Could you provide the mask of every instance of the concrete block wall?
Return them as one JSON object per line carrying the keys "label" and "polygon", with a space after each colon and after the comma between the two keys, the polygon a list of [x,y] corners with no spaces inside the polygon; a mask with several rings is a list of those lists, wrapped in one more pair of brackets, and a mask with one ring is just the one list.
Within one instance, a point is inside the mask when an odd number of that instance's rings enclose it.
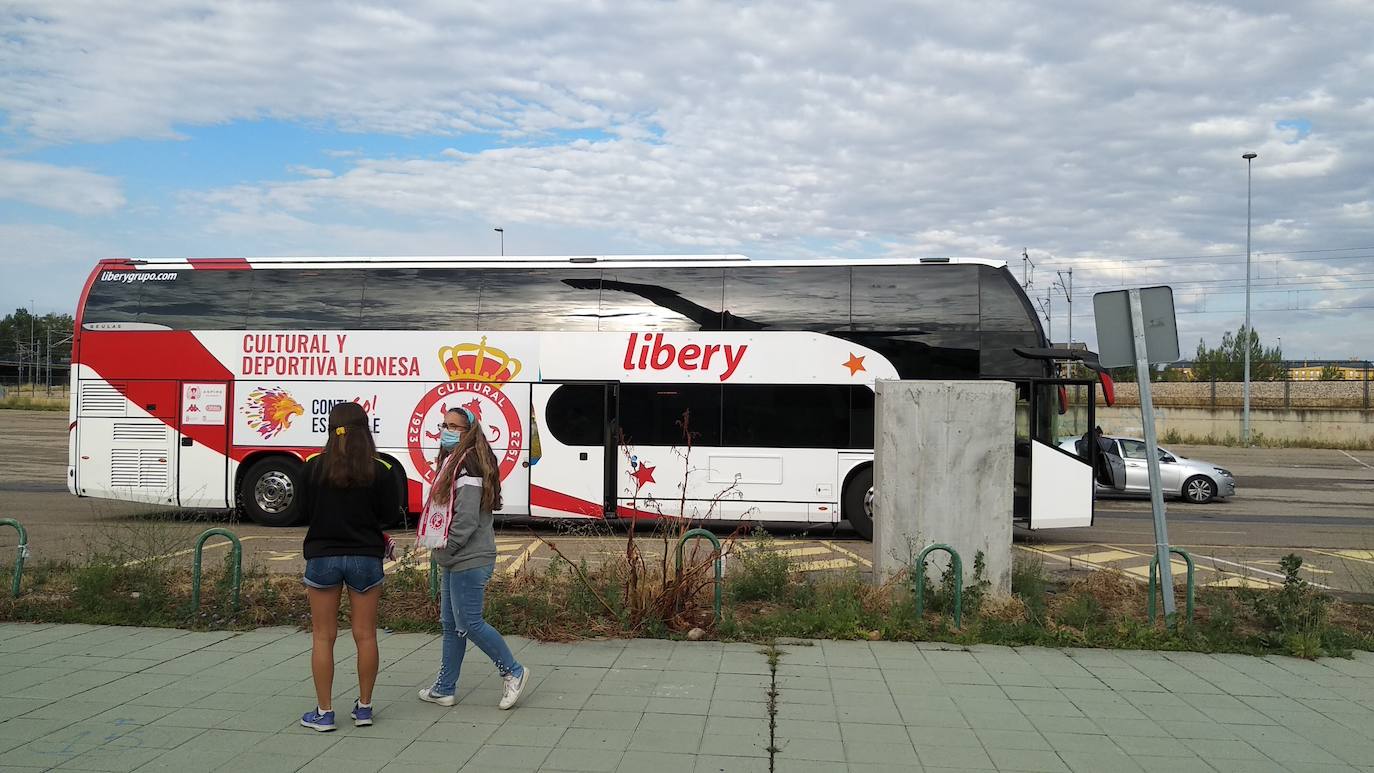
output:
{"label": "concrete block wall", "polygon": [[[875,501],[874,534],[875,576],[880,582],[911,566],[920,550],[933,543],[951,544],[962,555],[966,585],[972,581],[975,555],[981,551],[987,566],[986,575],[995,593],[1010,593],[1015,419],[1015,389],[1011,383],[995,381],[880,381],[877,385],[877,437],[875,441]],[[937,583],[947,563],[943,553],[933,554],[927,572]]]}

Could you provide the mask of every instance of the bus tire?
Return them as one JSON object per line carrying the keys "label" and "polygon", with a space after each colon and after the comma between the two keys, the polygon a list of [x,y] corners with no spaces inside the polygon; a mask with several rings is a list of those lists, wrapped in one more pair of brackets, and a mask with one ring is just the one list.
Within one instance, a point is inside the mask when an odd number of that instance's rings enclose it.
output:
{"label": "bus tire", "polygon": [[846,484],[843,495],[843,508],[842,513],[851,526],[863,539],[871,541],[873,537],[872,504],[873,470],[871,466],[866,466],[854,474]]}
{"label": "bus tire", "polygon": [[251,465],[241,480],[239,488],[239,499],[241,512],[258,525],[274,527],[295,525],[304,515],[300,512],[298,493],[301,485],[301,464],[292,458],[281,456],[272,456],[260,460]]}

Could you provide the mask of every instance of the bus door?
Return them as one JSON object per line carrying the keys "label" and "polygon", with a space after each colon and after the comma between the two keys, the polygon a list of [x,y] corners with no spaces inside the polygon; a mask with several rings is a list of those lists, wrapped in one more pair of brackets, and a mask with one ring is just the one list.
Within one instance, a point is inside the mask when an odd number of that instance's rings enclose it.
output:
{"label": "bus door", "polygon": [[77,468],[75,487],[78,495],[120,499],[142,503],[175,504],[174,462],[176,450],[174,426],[177,408],[177,381],[122,381],[115,383],[83,378],[77,386],[77,424],[76,428]]}
{"label": "bus door", "polygon": [[230,384],[226,382],[188,382],[180,382],[178,418],[177,489],[178,504],[184,507],[211,508],[226,508],[232,506],[229,481],[230,469],[228,456],[231,406]]}
{"label": "bus door", "polygon": [[619,384],[614,382],[588,382],[534,383],[530,410],[531,444],[538,451],[530,456],[530,514],[545,517],[584,517],[601,518],[615,513],[614,475],[619,454],[617,423]]}

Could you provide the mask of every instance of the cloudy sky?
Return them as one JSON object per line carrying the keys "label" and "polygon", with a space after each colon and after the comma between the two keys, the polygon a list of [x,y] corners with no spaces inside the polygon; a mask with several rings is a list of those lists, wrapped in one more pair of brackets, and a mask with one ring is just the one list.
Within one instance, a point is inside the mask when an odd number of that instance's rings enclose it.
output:
{"label": "cloudy sky", "polygon": [[1128,284],[1173,284],[1185,353],[1243,320],[1247,151],[1253,151],[1255,325],[1290,356],[1374,357],[1374,104],[1374,4],[1364,0],[1220,3],[985,2],[728,3],[680,2],[368,3],[0,0],[0,308],[71,311],[85,275],[98,257],[385,254],[495,254],[501,225],[511,254],[744,253],[759,258],[843,256],[971,256],[1007,259],[1021,276],[1023,248],[1035,264],[1031,295],[1050,296],[1055,339],[1067,337],[1068,309],[1055,272],[1074,269],[1073,337],[1093,342],[1091,293]]}

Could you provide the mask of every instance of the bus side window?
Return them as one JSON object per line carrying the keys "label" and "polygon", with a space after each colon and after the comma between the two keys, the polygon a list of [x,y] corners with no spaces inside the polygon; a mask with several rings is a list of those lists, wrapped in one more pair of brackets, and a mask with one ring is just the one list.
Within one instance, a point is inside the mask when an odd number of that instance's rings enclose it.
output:
{"label": "bus side window", "polygon": [[526,269],[512,270],[482,269],[464,272],[468,289],[475,289],[480,285],[478,327],[484,331],[597,331],[599,285],[599,271],[587,269]]}
{"label": "bus side window", "polygon": [[721,329],[721,311],[723,303],[723,274],[720,268],[686,268],[670,266],[656,269],[624,269],[607,267],[602,278],[599,303],[599,331],[689,331]]}
{"label": "bus side window", "polygon": [[139,321],[164,326],[176,330],[242,330],[245,326],[245,300],[254,281],[253,271],[202,269],[177,271],[175,280],[143,283]]}
{"label": "bus side window", "polygon": [[851,399],[849,386],[830,386],[790,385],[762,386],[725,386],[723,401],[724,446],[731,447],[793,448],[846,448],[850,443]]}
{"label": "bus side window", "polygon": [[250,329],[282,330],[305,329],[327,330],[332,329],[357,329],[361,324],[364,274],[357,270],[280,270],[260,269],[253,271],[254,280],[247,324]]}
{"label": "bus side window", "polygon": [[365,272],[361,328],[366,329],[397,330],[429,329],[477,330],[479,286],[460,269],[407,269],[371,269]]}
{"label": "bus side window", "polygon": [[601,384],[566,384],[559,387],[550,395],[543,422],[547,431],[562,444],[568,446],[602,446],[604,437],[604,414],[605,386]]}
{"label": "bus side window", "polygon": [[725,274],[724,304],[727,329],[770,329],[826,332],[848,328],[850,321],[850,267],[844,266],[766,268],[743,266],[727,266]]}
{"label": "bus side window", "polygon": [[698,446],[721,446],[721,411],[722,387],[714,385],[682,384],[621,384],[619,400],[619,420],[627,444],[631,446],[655,446],[682,447],[686,445],[681,421],[685,412],[690,412],[689,425],[693,437],[692,444]]}

